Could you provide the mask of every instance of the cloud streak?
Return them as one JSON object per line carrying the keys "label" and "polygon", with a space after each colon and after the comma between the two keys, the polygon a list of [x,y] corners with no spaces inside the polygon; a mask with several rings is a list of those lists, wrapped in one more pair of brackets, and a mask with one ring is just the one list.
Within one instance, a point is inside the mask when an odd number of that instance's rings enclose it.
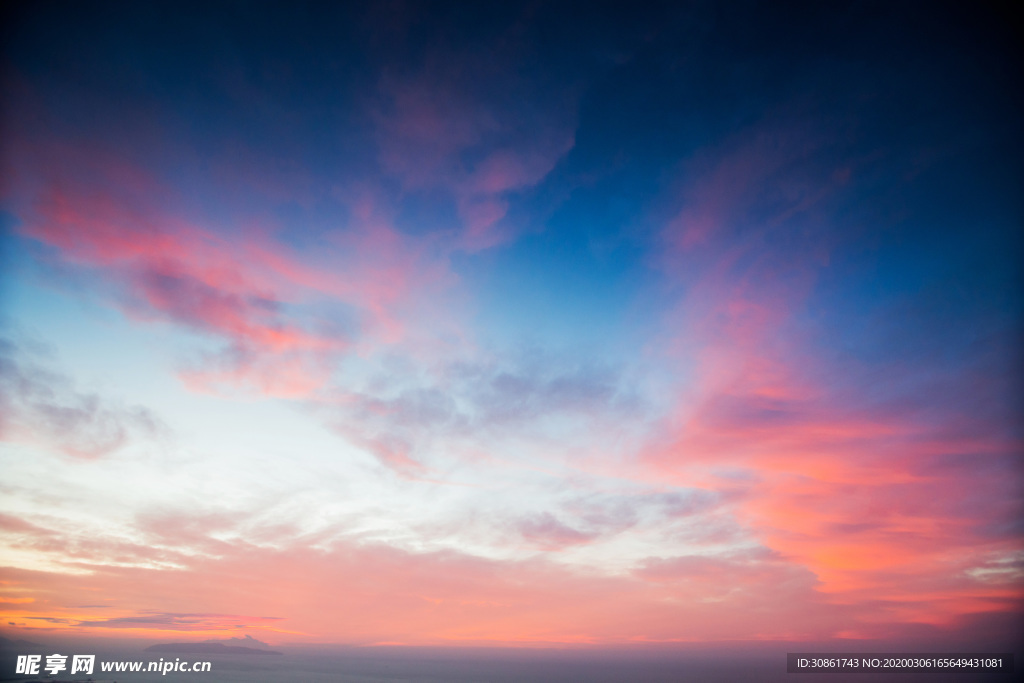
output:
{"label": "cloud streak", "polygon": [[[217,560],[195,555],[184,570],[162,571],[138,568],[99,567],[86,577],[7,570],[8,586],[32,594],[43,589],[69,598],[94,589],[119,598],[110,606],[115,613],[94,618],[86,608],[60,608],[61,621],[46,628],[72,627],[83,633],[115,628],[148,635],[170,630],[231,634],[239,629],[272,633],[277,641],[321,637],[352,644],[369,644],[383,640],[413,644],[452,644],[473,642],[591,644],[637,640],[705,640],[723,637],[763,638],[800,636],[812,613],[816,635],[848,629],[854,624],[871,633],[870,611],[862,607],[828,608],[814,591],[814,577],[805,569],[768,552],[735,553],[719,557],[650,558],[630,576],[602,577],[565,569],[546,561],[494,562],[451,552],[411,553],[380,545],[355,545],[343,542],[321,551],[294,545],[278,550],[234,544]],[[44,628],[36,617],[58,610],[49,598],[20,607],[12,618]],[[179,595],[175,585],[191,576],[203,576],[187,597]],[[288,614],[288,618],[239,616],[238,605],[247,605],[246,614]],[[178,605],[173,611],[161,607],[173,601]],[[913,632],[914,621],[906,620],[907,633]],[[362,615],[358,618],[336,618],[338,614]],[[209,611],[189,611],[202,603]],[[108,592],[115,583],[123,589]]]}

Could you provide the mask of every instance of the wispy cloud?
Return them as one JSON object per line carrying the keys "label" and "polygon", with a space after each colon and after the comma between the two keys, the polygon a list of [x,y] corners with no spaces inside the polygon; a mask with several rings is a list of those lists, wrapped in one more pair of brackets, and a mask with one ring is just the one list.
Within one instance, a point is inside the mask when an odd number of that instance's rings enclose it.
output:
{"label": "wispy cloud", "polygon": [[230,629],[258,628],[280,620],[280,617],[260,617],[226,614],[194,613],[167,613],[155,612],[136,616],[120,617],[98,620],[86,620],[78,622],[77,627],[94,628],[135,629],[186,631],[218,631]]}
{"label": "wispy cloud", "polygon": [[[358,343],[391,342],[401,338],[401,320],[412,300],[444,281],[444,263],[421,260],[416,244],[374,219],[338,231],[324,246],[330,255],[307,258],[276,238],[272,226],[251,224],[239,230],[194,214],[186,197],[148,168],[107,151],[92,150],[88,145],[37,140],[34,145],[23,141],[19,148],[27,157],[17,179],[21,234],[50,248],[47,256],[56,267],[85,269],[93,286],[110,297],[128,316],[143,321],[170,323],[219,341],[222,347],[182,374],[194,388],[249,387],[270,394],[300,396],[323,386],[337,358]],[[333,310],[329,317],[317,309]]]}
{"label": "wispy cloud", "polygon": [[[731,496],[730,512],[776,555],[811,571],[819,583],[816,590],[838,602],[850,602],[870,594],[895,600],[944,599],[943,609],[900,607],[920,619],[944,623],[971,604],[995,605],[1012,593],[1009,582],[997,589],[970,578],[971,569],[992,556],[1008,557],[1020,546],[1011,534],[978,536],[980,521],[1009,517],[1007,478],[1018,443],[997,426],[979,431],[988,418],[938,402],[934,396],[916,393],[910,410],[898,384],[878,375],[871,386],[833,363],[836,356],[823,350],[810,314],[816,281],[826,268],[836,233],[821,226],[820,202],[841,189],[850,176],[840,169],[815,182],[804,175],[822,153],[803,137],[754,135],[738,148],[705,152],[709,172],[685,187],[686,206],[664,229],[671,248],[657,256],[667,276],[682,286],[677,312],[666,317],[666,357],[691,369],[661,439],[650,442],[642,457],[654,477],[684,486],[702,486]],[[704,560],[679,560],[680,569],[697,571],[714,565]],[[766,196],[763,181],[770,176],[773,190],[792,190],[788,195]],[[964,459],[980,466],[968,470],[941,464]],[[940,588],[924,580],[939,573],[947,577]],[[902,409],[884,398],[888,390],[901,397]],[[989,498],[976,496],[977,491],[1000,492]],[[950,367],[944,377],[961,372]]]}
{"label": "wispy cloud", "polygon": [[630,417],[641,421],[648,407],[643,397],[625,384],[621,369],[531,352],[519,354],[497,354],[488,359],[447,361],[422,368],[400,365],[396,372],[386,370],[371,377],[362,391],[334,389],[308,405],[340,434],[373,452],[384,463],[406,473],[427,471],[439,445],[444,443],[450,457],[452,444],[464,442],[467,452],[491,452],[488,443],[514,433],[520,438],[543,440],[557,434],[597,427],[602,421]]}
{"label": "wispy cloud", "polygon": [[[416,553],[381,545],[341,543],[320,551],[294,544],[282,549],[260,548],[238,542],[216,559],[201,555],[192,556],[184,570],[172,571],[97,565],[89,576],[7,570],[8,585],[31,597],[54,593],[71,598],[97,591],[114,598],[115,615],[91,616],[87,608],[63,608],[57,617],[49,600],[8,608],[19,622],[48,618],[52,627],[75,627],[80,633],[116,628],[151,634],[169,630],[230,634],[241,629],[276,632],[279,638],[325,638],[354,644],[379,642],[385,638],[411,644],[570,642],[595,643],[642,639],[780,638],[832,634],[858,629],[866,636],[892,635],[901,623],[906,637],[918,628],[914,595],[887,597],[890,620],[877,622],[877,603],[832,605],[815,590],[816,577],[799,563],[765,550],[737,551],[720,555],[649,558],[627,576],[600,576],[541,560],[504,562],[479,559],[452,551]],[[974,612],[995,614],[1010,607],[1008,593],[992,590],[976,597]],[[567,542],[563,527],[542,519],[538,526]],[[174,587],[184,579],[193,587],[185,596]],[[336,614],[361,614],[360,619],[336,619]],[[289,615],[284,618],[245,615]]]}
{"label": "wispy cloud", "polygon": [[54,448],[71,457],[88,459],[99,458],[112,454],[132,440],[154,441],[163,439],[170,431],[163,421],[146,407],[120,403],[92,392],[80,392],[70,379],[50,369],[41,356],[7,338],[0,338],[0,439],[7,441],[20,441]]}

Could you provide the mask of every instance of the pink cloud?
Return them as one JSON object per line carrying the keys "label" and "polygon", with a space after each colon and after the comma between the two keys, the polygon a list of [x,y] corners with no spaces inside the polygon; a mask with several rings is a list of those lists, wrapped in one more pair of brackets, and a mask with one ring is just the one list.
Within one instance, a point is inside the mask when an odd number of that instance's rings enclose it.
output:
{"label": "pink cloud", "polygon": [[[818,582],[809,568],[779,552],[752,550],[709,556],[651,557],[628,574],[608,575],[566,567],[546,560],[493,561],[451,551],[415,552],[382,545],[303,539],[292,530],[280,529],[271,545],[259,546],[243,541],[206,543],[201,529],[220,528],[222,521],[163,520],[163,539],[183,541],[177,570],[89,562],[87,575],[5,569],[2,593],[35,599],[31,602],[1,603],[5,619],[31,628],[70,629],[82,636],[116,629],[155,638],[162,632],[185,630],[222,636],[242,628],[276,641],[431,644],[624,644],[641,641],[753,640],[770,638],[825,639],[854,629],[865,635],[911,634],[921,621],[923,591],[838,602],[816,590]],[[928,585],[930,613],[949,617],[936,628],[957,629],[966,613],[995,613],[1019,606],[1019,596],[998,585],[950,603],[950,586]],[[96,595],[106,596],[102,611],[93,609]],[[879,619],[878,599],[886,600],[885,619]]]}
{"label": "pink cloud", "polygon": [[[816,359],[787,328],[786,306],[796,306],[796,300],[769,306],[757,295],[752,304],[731,300],[718,307],[715,323],[691,328],[701,331],[685,338],[685,346],[700,350],[691,388],[683,394],[664,441],[649,448],[641,458],[653,478],[683,486],[699,486],[731,495],[727,509],[756,539],[791,565],[805,568],[816,578],[815,591],[833,605],[864,605],[877,600],[892,601],[892,610],[880,609],[875,618],[947,625],[976,611],[1016,609],[1022,594],[1018,576],[1008,571],[986,580],[979,579],[991,561],[1020,555],[1021,542],[1007,535],[986,535],[985,526],[1011,518],[1013,494],[1005,480],[1018,445],[998,436],[982,437],[952,431],[911,415],[879,413],[865,408],[844,407],[829,387],[814,383]],[[937,466],[946,458],[964,452],[991,466],[947,469]]]}
{"label": "pink cloud", "polygon": [[[110,628],[133,629],[139,636],[181,629],[228,633],[239,627],[272,633],[279,639],[366,644],[385,641],[419,644],[627,643],[636,640],[705,640],[827,633],[850,622],[835,610],[827,617],[809,588],[809,577],[777,560],[777,569],[737,561],[728,571],[702,571],[702,581],[693,582],[697,566],[654,559],[634,577],[599,577],[542,561],[498,562],[450,552],[414,553],[384,546],[342,543],[321,551],[293,543],[281,551],[239,543],[219,550],[218,557],[192,555],[180,570],[90,565],[90,575],[73,575],[5,569],[6,587],[37,602],[5,605],[5,619],[42,628],[37,617],[66,620],[49,628],[68,627],[83,635]],[[110,597],[103,612],[70,606],[93,603],[95,594]],[[218,616],[249,614],[281,617],[272,621]],[[793,575],[780,585],[779,572]],[[718,596],[714,605],[705,599],[710,594]]]}
{"label": "pink cloud", "polygon": [[[323,386],[335,359],[362,344],[397,343],[406,335],[402,320],[450,279],[443,262],[378,219],[363,221],[328,237],[323,249],[311,254],[299,252],[278,240],[271,229],[251,222],[244,230],[222,230],[190,214],[189,201],[146,169],[104,150],[52,141],[19,141],[26,162],[8,191],[21,221],[20,233],[50,248],[53,260],[89,271],[127,315],[139,320],[172,323],[223,341],[222,351],[182,373],[187,383],[198,390],[246,386],[272,395],[305,396]],[[346,330],[307,312],[320,302],[348,307],[354,320]]]}
{"label": "pink cloud", "polygon": [[184,557],[178,550],[166,546],[154,547],[112,536],[99,536],[92,532],[68,528],[67,521],[53,518],[33,522],[11,515],[0,515],[0,533],[4,538],[6,547],[21,550],[26,550],[49,557],[66,566],[118,563],[174,564]]}
{"label": "pink cloud", "polygon": [[[864,623],[848,632],[868,633],[886,623],[955,624],[979,612],[1019,612],[1022,596],[1020,562],[1024,546],[1006,527],[1017,514],[1020,493],[1012,488],[1021,443],[997,430],[986,430],[983,419],[951,411],[940,421],[926,411],[898,409],[857,396],[857,368],[830,368],[801,318],[829,246],[813,236],[794,241],[793,217],[815,218],[816,207],[848,179],[848,168],[819,183],[790,176],[786,161],[814,152],[799,136],[760,136],[739,141],[732,149],[707,152],[697,167],[705,171],[680,190],[685,206],[666,226],[656,263],[682,297],[667,316],[663,356],[667,368],[679,367],[679,391],[659,437],[650,441],[627,476],[718,492],[724,499],[721,509],[771,553],[771,562],[813,578],[811,591],[825,604],[864,613]],[[660,581],[676,572],[701,581],[717,573],[728,577],[734,562],[745,571],[752,563],[701,558],[652,560],[638,575]]]}

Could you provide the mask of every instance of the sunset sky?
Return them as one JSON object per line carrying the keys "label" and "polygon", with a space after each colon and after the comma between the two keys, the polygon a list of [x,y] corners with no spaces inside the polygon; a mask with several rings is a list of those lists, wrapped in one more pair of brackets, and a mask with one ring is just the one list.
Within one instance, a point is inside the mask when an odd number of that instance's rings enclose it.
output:
{"label": "sunset sky", "polygon": [[999,12],[938,3],[423,3],[30,3],[8,10],[3,29],[0,173],[0,633],[31,640],[57,635],[175,640],[252,636],[270,643],[559,646],[717,641],[953,638],[969,632],[1010,636],[1024,613],[1020,396],[1024,251],[1019,40]]}

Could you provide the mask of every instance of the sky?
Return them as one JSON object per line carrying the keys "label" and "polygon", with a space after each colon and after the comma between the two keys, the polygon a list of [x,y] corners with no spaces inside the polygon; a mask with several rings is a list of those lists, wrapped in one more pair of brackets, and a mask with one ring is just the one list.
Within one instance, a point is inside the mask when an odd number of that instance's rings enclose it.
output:
{"label": "sky", "polygon": [[732,1],[681,3],[18,3],[4,11],[0,209],[0,629],[8,638],[85,637],[173,641],[250,636],[274,644],[571,647],[770,641],[931,641],[1020,636],[1024,605],[1020,396],[1022,332],[1022,150],[1019,36],[995,6],[853,2],[787,4]]}

